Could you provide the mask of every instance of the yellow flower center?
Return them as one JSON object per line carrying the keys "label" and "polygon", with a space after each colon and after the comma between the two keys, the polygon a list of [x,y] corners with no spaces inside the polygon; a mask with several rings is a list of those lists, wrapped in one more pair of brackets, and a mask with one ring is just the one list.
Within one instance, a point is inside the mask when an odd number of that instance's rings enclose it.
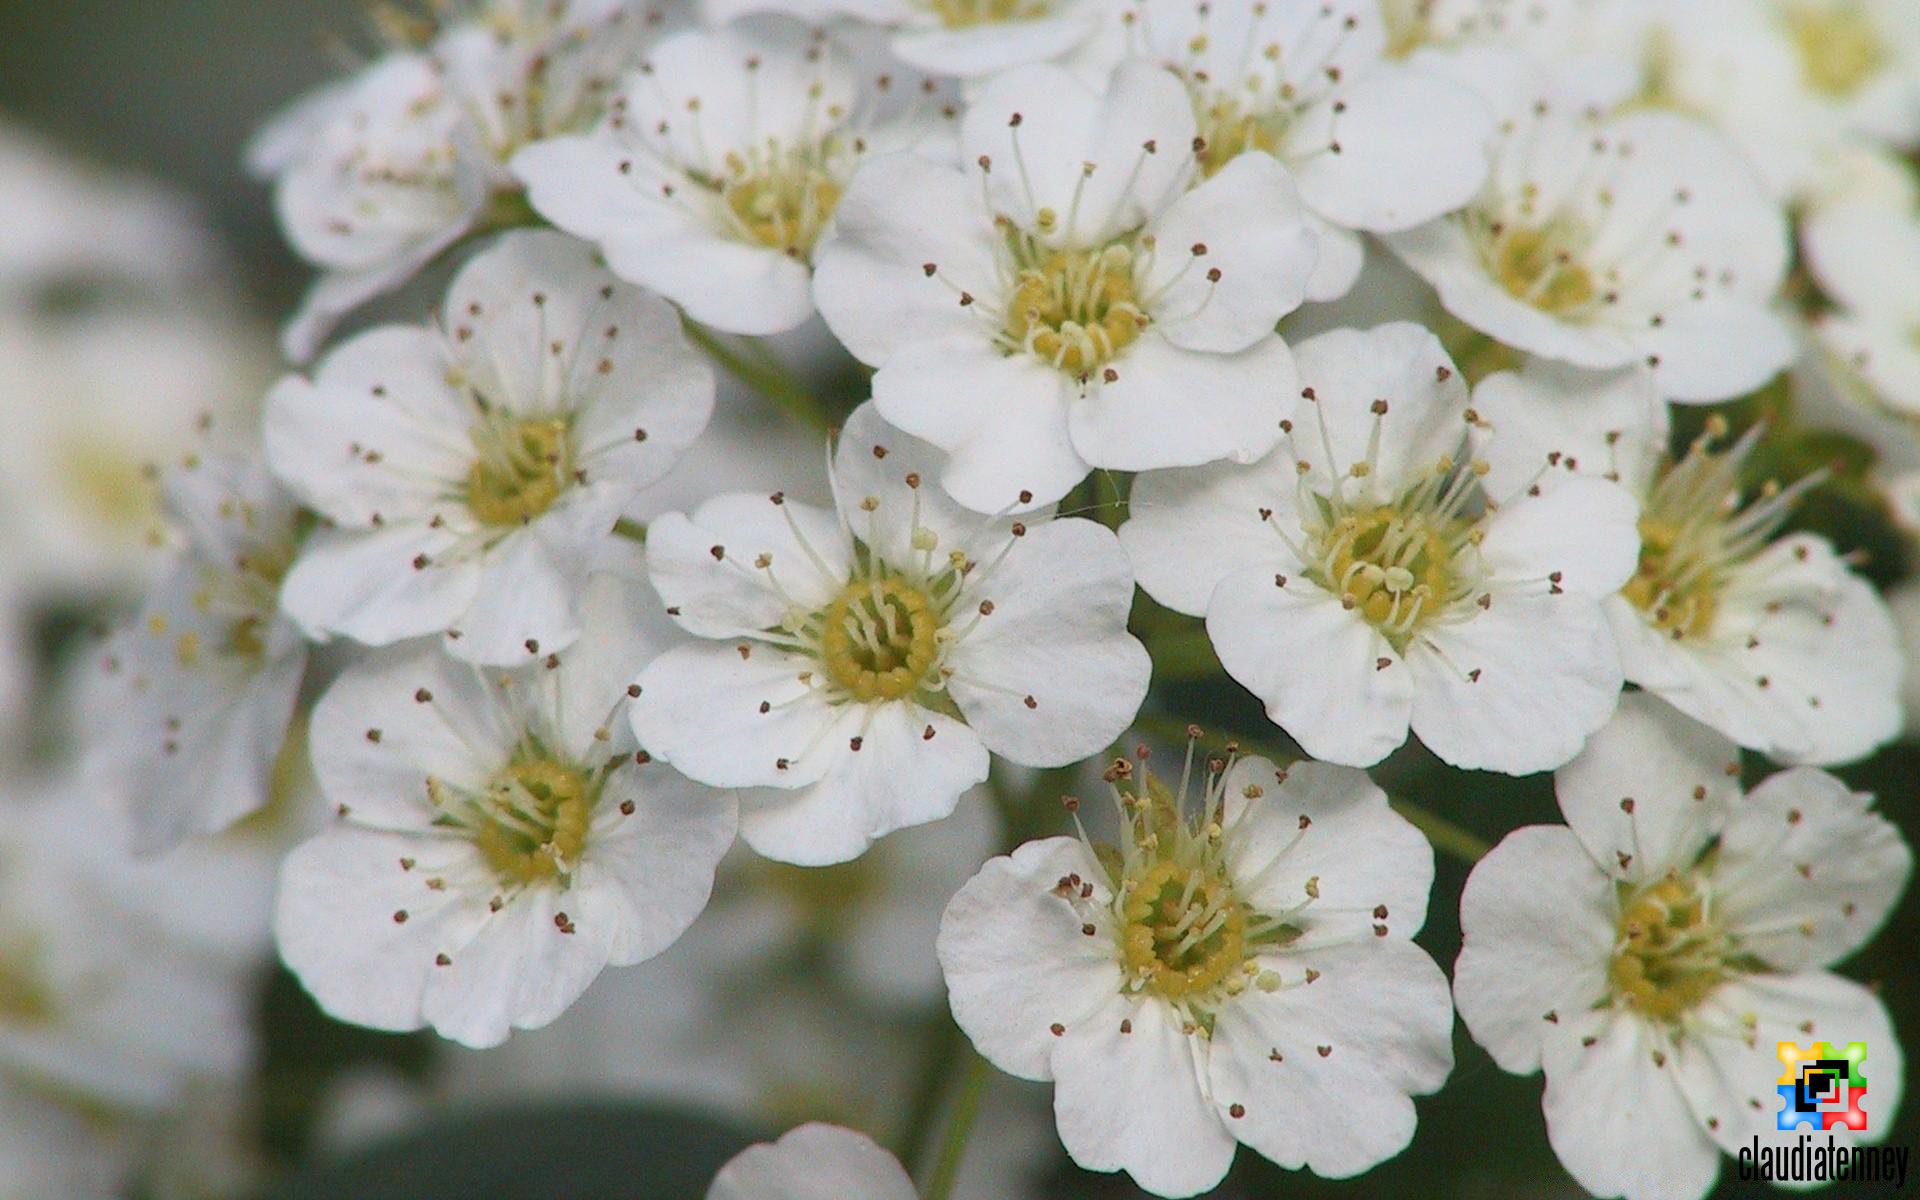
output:
{"label": "yellow flower center", "polygon": [[954,30],[967,29],[983,25],[1038,19],[1047,16],[1049,10],[1047,0],[929,0],[928,6],[946,28]]}
{"label": "yellow flower center", "polygon": [[478,454],[467,479],[467,504],[476,519],[488,526],[522,525],[548,510],[573,482],[571,433],[567,420],[550,417],[516,418],[500,416],[489,418],[474,430],[473,439]]}
{"label": "yellow flower center", "polygon": [[1711,630],[1718,607],[1717,594],[1722,581],[1716,572],[1698,569],[1682,549],[1682,530],[1663,518],[1649,514],[1638,523],[1643,545],[1637,571],[1623,589],[1623,596],[1650,617],[1655,627],[1677,639],[1706,636]]}
{"label": "yellow flower center", "polygon": [[1133,253],[1127,245],[1116,243],[1094,250],[1045,251],[1038,261],[1019,268],[1015,288],[1006,306],[1005,333],[1010,342],[1067,373],[1079,375],[1105,365],[1137,338],[1150,321],[1139,306],[1133,279]]}
{"label": "yellow flower center", "polygon": [[1324,583],[1345,601],[1350,596],[1355,610],[1392,637],[1404,638],[1455,592],[1453,558],[1469,532],[1469,523],[1455,517],[1387,506],[1347,515],[1336,521],[1329,533],[1331,565]]}
{"label": "yellow flower center", "polygon": [[943,618],[925,591],[902,578],[874,577],[853,580],[818,616],[820,656],[832,681],[858,701],[891,700],[908,696],[921,687],[937,666],[940,657],[939,636]]}
{"label": "yellow flower center", "polygon": [[749,241],[804,259],[809,256],[842,195],[842,187],[823,166],[830,148],[782,151],[777,148],[751,162],[734,153],[727,157],[728,176],[719,184],[723,203],[740,236]]}
{"label": "yellow flower center", "polygon": [[1691,877],[1670,877],[1641,890],[1623,905],[1617,929],[1614,955],[1609,966],[1609,979],[1616,997],[1631,1007],[1661,1021],[1674,1021],[1699,1005],[1726,976],[1731,946]]}
{"label": "yellow flower center", "polygon": [[584,770],[546,758],[530,757],[511,762],[479,795],[459,796],[438,780],[429,780],[429,794],[449,822],[469,829],[484,860],[504,885],[524,885],[568,877],[585,849],[598,787]]}
{"label": "yellow flower center", "polygon": [[1246,934],[1247,908],[1236,900],[1224,873],[1207,873],[1200,867],[1166,861],[1158,862],[1127,890],[1119,911],[1125,923],[1120,945],[1126,969],[1142,981],[1145,988],[1169,1000],[1208,993],[1239,973],[1247,957]]}
{"label": "yellow flower center", "polygon": [[1597,293],[1592,273],[1576,259],[1573,247],[1584,245],[1589,240],[1585,230],[1565,219],[1537,228],[1513,228],[1502,231],[1486,248],[1488,267],[1507,293],[1541,311],[1558,315],[1581,309],[1593,302]]}
{"label": "yellow flower center", "polygon": [[78,435],[57,445],[54,456],[66,498],[84,517],[112,534],[128,537],[151,533],[158,525],[160,507],[159,492],[151,473],[138,458],[102,439]]}
{"label": "yellow flower center", "polygon": [[1221,97],[1197,108],[1196,117],[1205,149],[1199,160],[1204,176],[1210,178],[1238,156],[1249,151],[1276,153],[1285,130],[1286,119],[1284,113],[1266,113],[1245,109],[1236,99]]}
{"label": "yellow flower center", "polygon": [[1853,95],[1888,63],[1888,50],[1877,29],[1858,0],[1807,0],[1787,5],[1782,15],[1799,58],[1803,79],[1808,87],[1825,95],[1842,99]]}

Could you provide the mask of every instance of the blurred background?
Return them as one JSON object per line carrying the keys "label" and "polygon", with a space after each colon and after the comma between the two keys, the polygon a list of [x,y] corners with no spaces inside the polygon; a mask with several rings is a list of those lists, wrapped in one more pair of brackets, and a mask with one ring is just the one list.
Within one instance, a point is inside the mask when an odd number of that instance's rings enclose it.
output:
{"label": "blurred background", "polygon": [[[1058,773],[1003,779],[1004,811],[973,795],[953,821],[895,836],[856,865],[811,873],[731,861],[709,913],[661,960],[608,974],[556,1025],[481,1054],[421,1036],[384,1036],[328,1022],[272,960],[265,927],[273,861],[315,803],[295,747],[274,810],[209,851],[138,869],[98,861],[114,831],[97,827],[66,760],[78,714],[64,701],[63,675],[96,628],[129,611],[158,548],[142,482],[148,464],[188,450],[210,425],[244,434],[257,399],[279,369],[272,334],[309,279],[279,237],[267,189],[243,173],[243,145],[261,121],[371,45],[368,5],[347,0],[0,0],[0,722],[0,805],[53,794],[54,832],[0,815],[0,904],[17,913],[68,891],[99,912],[104,971],[187,954],[194,967],[156,978],[152,1011],[127,1010],[109,1036],[131,1038],[182,994],[207,1017],[204,1053],[134,1046],[155,1086],[74,1096],[0,1077],[0,1199],[81,1197],[694,1198],[733,1151],[808,1118],[861,1126],[913,1160],[935,1136],[963,1042],[946,1017],[930,943],[944,899],[1008,837],[1002,810],[1029,836],[1057,831],[1055,797],[1086,783]],[[1408,1152],[1359,1180],[1339,1183],[1279,1171],[1246,1152],[1220,1196],[1578,1197],[1548,1150],[1536,1078],[1506,1076],[1460,1032],[1456,1073],[1442,1095],[1421,1100],[1419,1133]],[[1058,1149],[1045,1089],[996,1080],[958,1192],[972,1200],[1134,1197],[1125,1180],[1076,1173]],[[1415,748],[1384,764],[1376,779],[1492,841],[1519,824],[1557,820],[1549,782],[1446,772]],[[1904,547],[1883,509],[1839,478],[1804,507],[1801,519],[1868,555],[1868,572],[1887,585],[1907,575]],[[1900,1030],[1920,1031],[1920,908],[1909,894],[1891,926],[1845,972],[1880,985]],[[1920,752],[1909,742],[1842,772],[1920,843]],[[791,470],[790,439],[737,400],[735,427],[695,482]],[[1252,701],[1231,688],[1173,686],[1162,697],[1174,729],[1188,718],[1285,748]],[[8,959],[47,949],[10,939],[0,910],[0,1046],[34,1045],[35,998],[11,989]],[[1424,945],[1445,966],[1458,952],[1456,906],[1467,863],[1443,854]],[[1804,431],[1773,445],[1775,456],[1851,454],[1873,457],[1867,443]],[[376,311],[418,317],[437,286],[427,281]],[[1910,1101],[1891,1138],[1920,1142]],[[1727,1174],[1721,1195],[1748,1191]]]}

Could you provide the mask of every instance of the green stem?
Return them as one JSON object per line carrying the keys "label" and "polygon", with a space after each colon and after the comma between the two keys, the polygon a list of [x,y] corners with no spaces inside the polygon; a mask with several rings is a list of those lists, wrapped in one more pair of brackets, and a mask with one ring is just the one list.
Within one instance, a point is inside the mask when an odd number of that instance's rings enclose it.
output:
{"label": "green stem", "polygon": [[969,1049],[965,1053],[966,1065],[933,1169],[922,1191],[923,1200],[949,1200],[971,1135],[981,1108],[990,1078],[990,1070],[985,1060]]}
{"label": "green stem", "polygon": [[647,537],[647,529],[645,524],[628,518],[622,518],[616,521],[612,532],[616,535],[644,545]]}
{"label": "green stem", "polygon": [[688,319],[684,324],[689,337],[727,372],[780,408],[821,432],[829,431],[833,424],[826,409],[818,398],[775,359],[765,352],[745,353],[714,332]]}
{"label": "green stem", "polygon": [[1222,667],[1204,627],[1189,627],[1156,634],[1146,639],[1145,644],[1153,664],[1153,677],[1156,682],[1189,681],[1216,677],[1222,673]]}
{"label": "green stem", "polygon": [[1391,807],[1405,819],[1422,831],[1436,848],[1470,865],[1477,862],[1493,847],[1485,839],[1462,826],[1413,802],[1404,800],[1390,800]]}

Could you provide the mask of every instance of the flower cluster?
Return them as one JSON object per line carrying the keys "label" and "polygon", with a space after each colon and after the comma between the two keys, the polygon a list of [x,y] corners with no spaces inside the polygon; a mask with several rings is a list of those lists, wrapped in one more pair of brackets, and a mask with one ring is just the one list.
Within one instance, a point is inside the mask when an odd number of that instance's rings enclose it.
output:
{"label": "flower cluster", "polygon": [[[1281,1168],[1351,1178],[1403,1152],[1455,1067],[1454,1018],[1502,1070],[1543,1074],[1548,1142],[1572,1179],[1597,1196],[1697,1200],[1730,1154],[1778,1140],[1777,1042],[1872,1045],[1871,1128],[1828,1129],[1854,1142],[1885,1135],[1903,1086],[1898,1031],[1876,991],[1834,973],[1894,912],[1913,867],[1901,830],[1834,774],[1900,737],[1910,651],[1884,595],[1920,522],[1920,135],[1920,10],[1904,0],[758,0],[654,12],[631,0],[445,0],[423,18],[386,13],[382,52],[271,123],[251,148],[291,245],[319,274],[282,340],[293,367],[241,421],[213,420],[141,479],[145,599],[79,657],[80,779],[155,878],[200,854],[277,873],[270,925],[278,958],[331,1018],[605,1074],[605,1026],[641,1027],[647,1070],[684,1058],[704,1098],[750,1035],[799,1037],[807,1006],[741,978],[775,958],[846,974],[876,1008],[944,998],[974,1056],[928,1196],[945,1200],[991,1068],[1050,1088],[1057,1139],[1073,1163],[1175,1198],[1219,1187],[1241,1147]],[[0,840],[0,1095],[95,1092],[129,1108],[178,1102],[183,1074],[232,1075],[235,948],[196,927],[191,954],[145,962],[130,923],[99,940],[64,935],[94,864],[32,882],[93,845],[62,794]],[[905,1200],[907,1171],[863,1134],[809,1123],[721,1169],[710,1199]],[[442,296],[405,314],[331,334],[368,301],[412,283]],[[1564,825],[1528,825],[1477,790],[1556,796]],[[1476,861],[1460,894],[1436,897],[1435,849]],[[175,1019],[145,1038],[130,1007],[162,988]],[[861,1056],[851,1016],[826,1012],[834,1057]],[[1430,902],[1459,905],[1455,949],[1426,927]]]}

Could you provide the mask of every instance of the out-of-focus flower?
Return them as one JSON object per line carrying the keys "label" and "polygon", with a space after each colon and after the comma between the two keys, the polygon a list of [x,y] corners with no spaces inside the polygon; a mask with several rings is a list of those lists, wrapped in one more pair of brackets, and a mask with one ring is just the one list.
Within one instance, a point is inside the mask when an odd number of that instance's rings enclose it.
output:
{"label": "out-of-focus flower", "polygon": [[352,77],[307,97],[262,130],[248,156],[255,172],[275,183],[275,202],[283,230],[298,252],[324,271],[282,338],[289,356],[302,363],[313,356],[336,321],[367,301],[400,285],[457,240],[495,221],[512,222],[519,189],[504,165],[518,149],[537,139],[585,130],[597,121],[620,74],[634,62],[652,24],[638,5],[624,0],[475,0],[451,6],[445,22],[394,30],[402,44]]}
{"label": "out-of-focus flower", "polygon": [[475,1047],[499,1044],[516,1028],[538,1028],[561,1014],[608,965],[631,965],[665,950],[707,905],[715,867],[735,836],[734,798],[696,786],[636,749],[624,718],[634,676],[674,633],[645,584],[620,569],[591,576],[580,604],[585,632],[570,648],[512,672],[482,671],[426,645],[371,657],[342,676],[321,700],[313,719],[314,763],[336,824],[291,853],[283,870],[275,932],[283,957],[325,1009],[344,1020],[387,1030],[432,1027],[443,1036]]}
{"label": "out-of-focus flower", "polygon": [[268,401],[265,446],[275,474],[334,527],[315,531],[284,582],[283,607],[314,637],[343,634],[376,646],[443,632],[450,654],[481,664],[522,664],[563,648],[580,635],[579,589],[598,546],[642,487],[662,477],[707,424],[715,391],[712,371],[688,344],[669,305],[606,274],[585,245],[553,232],[512,233],[467,266],[450,286],[442,327],[382,327],[347,341],[329,355],[312,381],[296,376],[281,382]]}
{"label": "out-of-focus flower", "polygon": [[[703,324],[732,333],[769,334],[793,329],[814,314],[811,286],[813,252],[857,166],[870,155],[911,148],[933,136],[949,109],[888,73],[863,80],[850,56],[830,40],[785,23],[679,33],[660,42],[614,100],[607,120],[592,135],[555,138],[524,149],[512,162],[538,212],[564,229],[598,244],[616,274],[662,293]],[[891,92],[905,92],[905,112],[890,112]]]}
{"label": "out-of-focus flower", "polygon": [[1151,777],[1113,793],[1122,818],[1121,845],[1099,848],[1082,838],[1050,838],[991,861],[953,898],[937,944],[958,1022],[989,1062],[1020,1078],[1054,1081],[1058,1133],[1074,1160],[1090,1170],[1123,1170],[1158,1196],[1192,1196],[1218,1185],[1242,1142],[1282,1165],[1334,1177],[1354,1176],[1401,1151],[1415,1132],[1412,1096],[1437,1090],[1451,1069],[1451,1007],[1439,967],[1410,940],[1424,922],[1432,871],[1432,849],[1358,770],[1305,762],[1283,771],[1264,759],[1206,763],[1197,805]]}
{"label": "out-of-focus flower", "polygon": [[1320,253],[1307,298],[1323,302],[1345,294],[1358,277],[1363,259],[1361,233],[1405,230],[1452,211],[1477,195],[1486,179],[1492,116],[1472,90],[1433,73],[1385,60],[1386,32],[1376,0],[1238,0],[1200,5],[1184,0],[1129,0],[1116,8],[1131,53],[1170,68],[1188,87],[1204,149],[1198,152],[1202,173],[1211,177],[1242,152],[1266,152],[1286,164],[1297,182]]}
{"label": "out-of-focus flower", "polygon": [[1828,205],[1816,211],[1803,225],[1803,251],[1812,276],[1838,307],[1813,319],[1820,345],[1866,384],[1875,400],[1907,421],[1920,420],[1920,209],[1912,203],[1885,203],[1894,196]]}
{"label": "out-of-focus flower", "polygon": [[[1886,918],[1908,882],[1913,855],[1895,827],[1834,777],[1809,767],[1784,771],[1742,797],[1736,746],[1645,693],[1625,698],[1617,718],[1554,780],[1566,827],[1528,826],[1510,834],[1474,868],[1462,899],[1463,948],[1455,970],[1455,998],[1468,1029],[1504,1069],[1517,1073],[1545,1070],[1547,1134],[1562,1163],[1591,1193],[1637,1200],[1690,1200],[1708,1193],[1719,1171],[1719,1155],[1746,1152],[1756,1141],[1780,1151],[1796,1134],[1777,1129],[1779,1042],[1864,1042],[1872,1048],[1871,1137],[1884,1137],[1904,1084],[1901,1048],[1884,1005],[1872,991],[1827,969],[1862,946]],[[1855,1136],[1835,1123],[1828,1135]]]}
{"label": "out-of-focus flower", "polygon": [[308,661],[305,641],[279,608],[280,585],[297,547],[298,513],[290,497],[274,483],[260,459],[222,456],[194,459],[167,477],[168,512],[186,541],[181,555],[154,587],[137,617],[95,652],[85,677],[82,719],[93,769],[111,792],[127,799],[137,852],[168,850],[190,835],[217,832],[264,805]]}
{"label": "out-of-focus flower", "polygon": [[1096,467],[1131,470],[1255,458],[1273,446],[1296,389],[1292,358],[1273,325],[1301,302],[1315,260],[1314,241],[1289,172],[1269,155],[1240,155],[1196,188],[1194,107],[1177,79],[1144,61],[1130,61],[1098,92],[1057,66],[1030,66],[995,77],[969,109],[962,126],[963,167],[901,154],[874,159],[856,175],[820,255],[814,295],[829,326],[855,356],[874,367],[873,401],[889,421],[951,454],[937,476],[947,491],[970,508],[993,513],[1057,500]]}
{"label": "out-of-focus flower", "polygon": [[1905,0],[1693,0],[1681,4],[1638,0],[1645,24],[1643,102],[1704,118],[1728,134],[1760,169],[1777,196],[1794,201],[1821,189],[1833,156],[1854,139],[1911,147],[1920,141],[1920,11]]}
{"label": "out-of-focus flower", "polygon": [[1725,421],[1710,419],[1708,432],[1675,461],[1666,452],[1666,412],[1639,371],[1602,376],[1535,361],[1522,372],[1489,376],[1474,393],[1474,406],[1486,424],[1483,450],[1499,487],[1537,486],[1550,496],[1571,477],[1614,480],[1640,501],[1640,564],[1620,592],[1604,601],[1626,678],[1738,742],[1786,762],[1835,763],[1861,758],[1899,730],[1901,658],[1886,604],[1822,536],[1778,533],[1794,503],[1820,476],[1744,495],[1739,472],[1763,431],[1758,426],[1732,446],[1721,445]]}
{"label": "out-of-focus flower", "polygon": [[1060,766],[1100,750],[1127,727],[1145,694],[1150,667],[1145,651],[1126,630],[1132,576],[1113,534],[1091,521],[1034,514],[1024,521],[968,513],[929,485],[940,459],[930,446],[887,427],[869,404],[852,415],[835,451],[836,513],[788,501],[783,494],[719,496],[687,516],[672,513],[649,526],[648,553],[652,578],[673,617],[702,641],[668,651],[643,672],[632,718],[642,745],[704,783],[757,790],[743,800],[742,834],[761,854],[813,866],[851,859],[889,831],[946,817],[964,791],[987,775],[989,750],[1021,765]]}
{"label": "out-of-focus flower", "polygon": [[824,1124],[810,1124],[789,1131],[775,1143],[750,1147],[724,1166],[707,1193],[707,1200],[876,1200],[914,1200],[917,1194],[912,1182],[898,1162],[864,1134]]}
{"label": "out-of-focus flower", "polygon": [[1652,368],[1663,396],[1684,402],[1719,401],[1759,387],[1790,362],[1797,350],[1787,326],[1768,309],[1786,272],[1789,241],[1782,210],[1737,150],[1705,123],[1665,112],[1630,111],[1610,116],[1535,67],[1485,91],[1501,118],[1492,173],[1484,192],[1462,212],[1386,238],[1391,248],[1435,287],[1449,313],[1511,347],[1585,368],[1608,369],[1643,363]]}
{"label": "out-of-focus flower", "polygon": [[1524,481],[1491,486],[1486,464],[1464,457],[1474,413],[1463,381],[1433,335],[1413,324],[1391,324],[1369,331],[1333,330],[1296,347],[1308,405],[1279,448],[1258,464],[1151,473],[1136,480],[1122,536],[1144,590],[1174,610],[1207,617],[1207,632],[1227,671],[1264,701],[1270,717],[1317,757],[1356,766],[1373,765],[1405,741],[1409,728],[1442,759],[1457,766],[1527,774],[1566,762],[1613,711],[1622,677],[1599,601],[1629,579],[1638,545],[1631,497],[1610,483],[1590,480],[1581,491],[1529,494]]}

